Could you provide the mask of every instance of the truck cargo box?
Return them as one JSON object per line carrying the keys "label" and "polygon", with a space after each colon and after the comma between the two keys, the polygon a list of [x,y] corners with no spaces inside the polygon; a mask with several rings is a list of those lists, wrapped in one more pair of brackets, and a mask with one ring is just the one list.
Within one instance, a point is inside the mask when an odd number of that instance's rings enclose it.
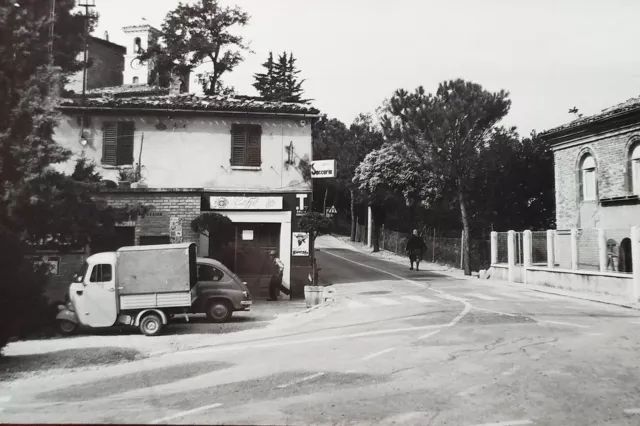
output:
{"label": "truck cargo box", "polygon": [[192,243],[123,247],[117,250],[116,280],[120,295],[138,295],[160,293],[170,293],[183,292],[189,295],[197,282],[196,245]]}

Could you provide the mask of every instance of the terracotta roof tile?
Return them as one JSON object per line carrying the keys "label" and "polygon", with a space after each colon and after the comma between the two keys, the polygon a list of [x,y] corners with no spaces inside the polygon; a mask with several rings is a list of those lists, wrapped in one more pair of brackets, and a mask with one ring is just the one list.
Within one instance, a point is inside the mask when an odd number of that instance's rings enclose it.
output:
{"label": "terracotta roof tile", "polygon": [[[256,97],[242,96],[198,96],[191,94],[168,95],[167,90],[146,86],[130,87],[136,85],[129,85],[129,87],[121,86],[117,88],[108,88],[98,89],[87,95],[86,108],[107,108],[114,109],[121,108],[150,109],[154,110],[163,109],[171,110],[175,109],[199,111],[214,111],[247,112],[306,114],[314,115],[319,114],[319,110],[307,104],[297,103],[263,101]],[[60,105],[63,109],[83,106],[80,97],[65,98]],[[136,88],[146,88],[147,92],[139,92]]]}
{"label": "terracotta roof tile", "polygon": [[545,131],[539,134],[543,136],[553,133],[572,128],[584,126],[592,122],[600,120],[624,112],[635,110],[640,110],[640,97],[634,97],[636,98],[631,98],[626,101],[608,108],[604,109],[599,113],[589,116],[579,118],[568,123]]}

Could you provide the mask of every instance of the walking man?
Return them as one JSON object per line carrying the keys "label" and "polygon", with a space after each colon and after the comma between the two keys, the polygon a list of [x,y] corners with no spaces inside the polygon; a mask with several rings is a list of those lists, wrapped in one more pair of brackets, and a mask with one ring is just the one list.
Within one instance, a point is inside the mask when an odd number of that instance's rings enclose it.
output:
{"label": "walking man", "polygon": [[418,236],[418,231],[414,228],[413,234],[409,239],[407,243],[406,250],[409,256],[410,262],[410,270],[413,270],[413,265],[415,261],[416,264],[416,271],[419,271],[419,264],[422,259],[426,246],[422,238]]}
{"label": "walking man", "polygon": [[269,301],[277,301],[282,283],[284,269],[284,265],[282,261],[278,258],[275,250],[271,250],[269,254],[271,260],[272,272],[270,281],[269,286]]}

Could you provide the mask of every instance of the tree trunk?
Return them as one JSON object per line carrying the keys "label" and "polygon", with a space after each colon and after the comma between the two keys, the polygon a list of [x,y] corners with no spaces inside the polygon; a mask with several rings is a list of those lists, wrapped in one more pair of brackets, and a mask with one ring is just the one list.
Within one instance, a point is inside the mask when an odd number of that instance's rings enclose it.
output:
{"label": "tree trunk", "polygon": [[351,231],[350,240],[355,243],[356,237],[356,219],[355,202],[354,191],[350,189],[350,199],[351,221]]}
{"label": "tree trunk", "polygon": [[372,207],[372,240],[373,252],[380,252],[380,235],[381,225],[383,222],[382,216],[379,211],[377,207]]}
{"label": "tree trunk", "polygon": [[460,182],[458,184],[458,197],[460,208],[463,227],[463,239],[464,243],[463,252],[463,266],[464,272],[467,276],[471,275],[470,264],[470,240],[469,223],[467,213],[465,200]]}

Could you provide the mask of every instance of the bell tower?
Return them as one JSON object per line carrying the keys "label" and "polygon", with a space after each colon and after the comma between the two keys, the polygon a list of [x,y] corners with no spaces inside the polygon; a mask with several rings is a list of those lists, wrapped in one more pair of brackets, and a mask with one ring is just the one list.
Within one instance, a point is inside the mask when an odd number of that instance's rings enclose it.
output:
{"label": "bell tower", "polygon": [[123,81],[124,84],[135,84],[148,85],[152,66],[147,60],[143,62],[137,59],[137,55],[157,43],[160,32],[148,24],[141,24],[124,27],[123,30],[126,35],[128,40],[126,45],[127,51],[125,58]]}

